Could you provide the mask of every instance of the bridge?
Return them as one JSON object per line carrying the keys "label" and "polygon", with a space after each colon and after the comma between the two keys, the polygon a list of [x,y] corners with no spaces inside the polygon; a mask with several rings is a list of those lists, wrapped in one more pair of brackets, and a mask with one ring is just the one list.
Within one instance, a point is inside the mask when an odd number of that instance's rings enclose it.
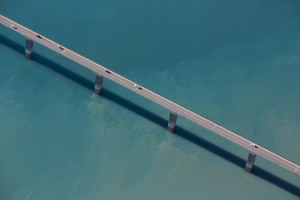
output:
{"label": "bridge", "polygon": [[252,170],[256,156],[260,156],[274,163],[295,174],[300,175],[300,166],[266,149],[245,138],[244,138],[233,132],[179,105],[147,89],[130,80],[82,56],[59,44],[15,22],[1,15],[0,16],[0,23],[25,37],[25,55],[29,60],[33,54],[33,41],[38,43],[68,58],[93,71],[96,75],[94,92],[97,94],[101,93],[103,85],[103,78],[107,78],[140,95],[164,107],[170,111],[170,115],[168,125],[168,131],[172,132],[175,130],[177,115],[179,115],[230,141],[249,151],[247,162],[246,160],[245,170],[249,172]]}

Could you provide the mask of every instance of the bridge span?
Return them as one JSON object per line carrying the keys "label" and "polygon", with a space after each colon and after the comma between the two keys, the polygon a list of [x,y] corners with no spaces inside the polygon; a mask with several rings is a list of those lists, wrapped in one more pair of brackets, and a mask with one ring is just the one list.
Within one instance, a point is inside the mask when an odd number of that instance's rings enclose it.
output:
{"label": "bridge span", "polygon": [[0,23],[25,37],[25,56],[30,59],[33,54],[33,41],[38,43],[68,58],[93,71],[96,75],[95,86],[94,90],[96,94],[100,94],[102,90],[103,78],[107,78],[140,95],[164,107],[170,111],[170,114],[168,126],[168,131],[173,132],[175,128],[177,117],[179,115],[211,131],[249,151],[248,159],[246,163],[245,170],[250,172],[254,164],[256,156],[260,156],[274,163],[295,174],[300,175],[300,166],[266,149],[245,138],[191,111],[141,86],[102,66],[82,56],[59,44],[5,17],[0,14]]}

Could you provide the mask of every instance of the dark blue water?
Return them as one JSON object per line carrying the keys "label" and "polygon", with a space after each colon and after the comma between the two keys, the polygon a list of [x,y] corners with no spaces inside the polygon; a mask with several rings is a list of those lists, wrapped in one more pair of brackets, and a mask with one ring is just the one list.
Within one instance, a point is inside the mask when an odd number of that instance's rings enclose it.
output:
{"label": "dark blue water", "polygon": [[[261,158],[257,158],[252,175],[243,171],[248,152],[236,145],[180,117],[176,134],[171,134],[166,131],[168,111],[108,80],[104,80],[103,96],[93,95],[94,73],[35,43],[33,60],[26,60],[24,56],[24,38],[1,25],[0,32],[0,199],[32,200],[41,199],[71,200],[80,199],[282,199],[300,199],[300,181],[299,177]],[[247,0],[155,1],[120,0],[110,1],[63,1],[53,0],[48,2],[11,0],[0,4],[2,14],[91,59],[183,106],[243,136],[300,165],[300,136],[299,131],[300,103],[300,3],[295,0]]]}

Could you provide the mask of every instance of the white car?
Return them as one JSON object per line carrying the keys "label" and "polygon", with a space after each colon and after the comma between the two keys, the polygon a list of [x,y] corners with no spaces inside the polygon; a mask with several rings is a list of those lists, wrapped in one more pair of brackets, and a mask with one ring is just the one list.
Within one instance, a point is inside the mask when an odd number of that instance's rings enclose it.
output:
{"label": "white car", "polygon": [[135,84],[134,87],[136,87],[138,89],[142,89],[139,85]]}
{"label": "white car", "polygon": [[12,25],[12,28],[16,29],[18,28],[14,25]]}
{"label": "white car", "polygon": [[252,143],[251,142],[251,146],[256,147],[254,148],[258,148],[258,146],[256,144]]}

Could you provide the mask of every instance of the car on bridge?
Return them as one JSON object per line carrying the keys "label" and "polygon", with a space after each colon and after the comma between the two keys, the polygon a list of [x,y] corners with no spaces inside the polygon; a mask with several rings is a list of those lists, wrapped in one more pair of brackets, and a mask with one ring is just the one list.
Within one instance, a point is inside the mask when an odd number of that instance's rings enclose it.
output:
{"label": "car on bridge", "polygon": [[65,49],[61,46],[59,45],[57,46],[60,50],[64,50]]}
{"label": "car on bridge", "polygon": [[12,28],[16,29],[18,28],[14,25],[12,25]]}
{"label": "car on bridge", "polygon": [[135,84],[134,87],[136,87],[138,89],[142,90],[142,87],[137,84]]}

